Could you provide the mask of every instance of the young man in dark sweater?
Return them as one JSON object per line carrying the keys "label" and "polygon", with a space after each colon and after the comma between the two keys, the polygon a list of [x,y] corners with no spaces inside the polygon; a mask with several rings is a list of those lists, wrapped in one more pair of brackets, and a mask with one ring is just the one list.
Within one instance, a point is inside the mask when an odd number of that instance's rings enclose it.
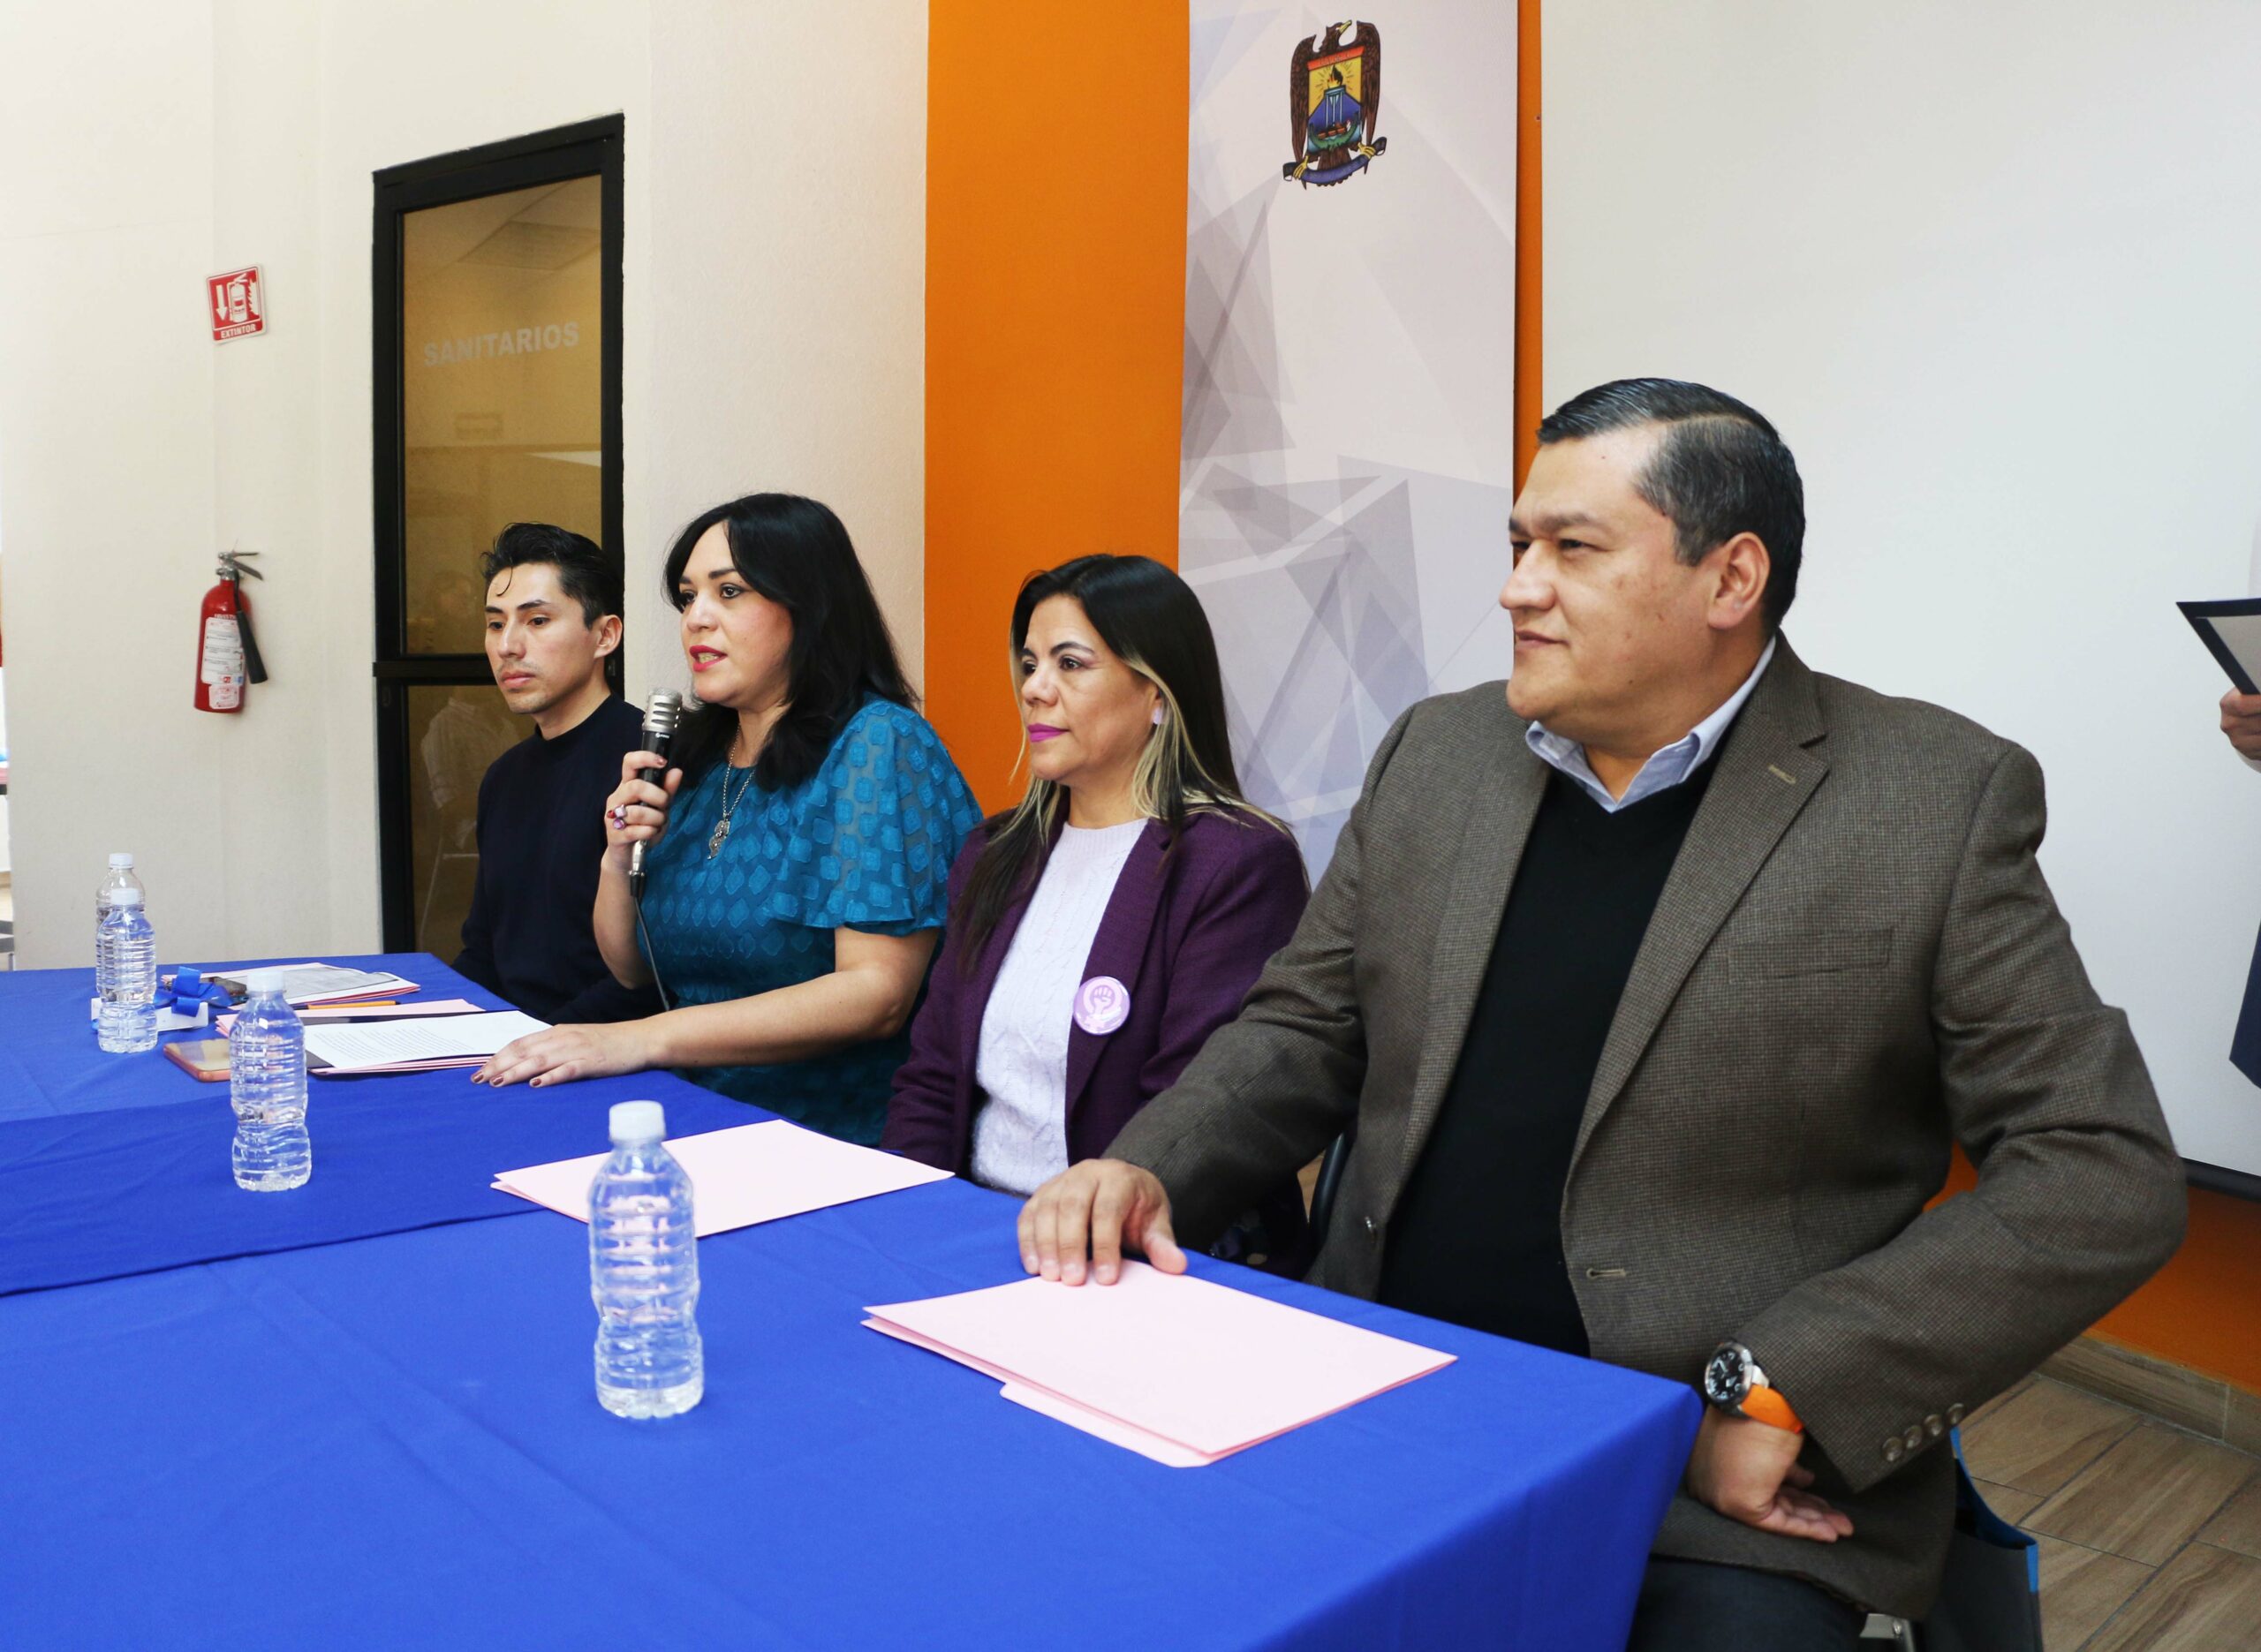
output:
{"label": "young man in dark sweater", "polygon": [[593,936],[592,916],[604,837],[601,811],[618,780],[622,755],[642,743],[639,713],[614,692],[622,630],[622,562],[578,533],[548,524],[521,523],[505,528],[484,559],[486,653],[510,710],[533,718],[535,732],[493,762],[480,784],[476,823],[480,860],[475,890],[456,969],[531,1014],[554,1023],[625,1020],[656,1013],[661,1007],[650,988],[624,988],[606,969]]}

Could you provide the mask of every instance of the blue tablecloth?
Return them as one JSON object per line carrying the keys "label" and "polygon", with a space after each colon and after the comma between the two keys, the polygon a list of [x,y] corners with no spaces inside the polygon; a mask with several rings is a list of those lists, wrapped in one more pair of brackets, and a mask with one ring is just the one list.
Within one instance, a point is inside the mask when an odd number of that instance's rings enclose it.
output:
{"label": "blue tablecloth", "polygon": [[[95,988],[90,969],[0,972],[0,1120],[170,1105],[225,1097],[225,1085],[200,1082],[158,1051],[111,1056],[99,1051],[87,1010]],[[393,970],[421,988],[408,1002],[465,998],[487,1009],[510,1007],[503,999],[467,980],[427,954],[325,956],[321,961],[354,968]],[[462,1073],[388,1075],[389,1084],[429,1088],[431,1094],[466,1082]],[[271,960],[188,961],[200,969],[307,962],[306,954]],[[163,1034],[161,1044],[216,1037],[211,1028]],[[176,965],[169,959],[160,968],[169,975]]]}
{"label": "blue tablecloth", "polygon": [[[190,1103],[0,1123],[0,1295],[461,1221],[530,1213],[540,1208],[489,1186],[496,1173],[606,1150],[609,1104],[650,1094],[647,1076],[539,1089],[487,1090],[457,1071],[314,1083],[308,1111],[314,1173],[305,1187],[284,1193],[248,1193],[234,1184],[230,1150],[236,1122],[223,1085],[208,1085]],[[729,1128],[775,1116],[732,1099],[669,1081],[668,1129],[677,1135]]]}
{"label": "blue tablecloth", "polygon": [[[953,1181],[702,1241],[707,1399],[685,1418],[638,1425],[608,1416],[594,1400],[585,1229],[560,1216],[456,1224],[5,1297],[0,1317],[0,1646],[698,1648],[701,1647],[1543,1647],[1557,1652],[1620,1646],[1649,1541],[1683,1463],[1699,1407],[1688,1389],[1199,1260],[1203,1273],[1458,1354],[1447,1369],[1206,1469],[1169,1470],[1010,1404],[979,1375],[859,1327],[864,1306],[1016,1279],[1012,1202]],[[689,1099],[679,1080],[648,1075],[636,1082],[672,1107]],[[0,993],[0,1037],[17,1030]]]}

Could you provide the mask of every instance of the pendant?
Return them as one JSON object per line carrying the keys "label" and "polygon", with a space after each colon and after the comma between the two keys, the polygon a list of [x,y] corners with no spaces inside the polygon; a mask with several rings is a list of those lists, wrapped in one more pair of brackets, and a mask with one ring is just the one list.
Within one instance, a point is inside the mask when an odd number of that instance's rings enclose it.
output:
{"label": "pendant", "polygon": [[719,819],[707,843],[707,857],[711,860],[716,856],[729,836],[730,827],[729,819],[727,816]]}

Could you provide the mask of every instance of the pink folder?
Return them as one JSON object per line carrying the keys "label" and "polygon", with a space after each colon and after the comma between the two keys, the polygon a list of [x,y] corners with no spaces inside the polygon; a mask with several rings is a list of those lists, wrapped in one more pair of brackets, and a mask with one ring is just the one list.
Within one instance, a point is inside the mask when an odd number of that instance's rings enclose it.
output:
{"label": "pink folder", "polygon": [[[695,1233],[701,1237],[950,1178],[949,1173],[885,1152],[836,1140],[783,1120],[769,1120],[668,1140],[666,1145],[692,1182]],[[605,1152],[498,1173],[494,1187],[584,1221],[587,1219],[589,1186]]]}
{"label": "pink folder", "polygon": [[1130,1262],[1115,1285],[1072,1286],[1035,1279],[934,1299],[870,1308],[866,1325],[985,1372],[1005,1384],[1003,1397],[1173,1467],[1204,1466],[1448,1365],[1453,1356],[1191,1276],[1171,1275]]}

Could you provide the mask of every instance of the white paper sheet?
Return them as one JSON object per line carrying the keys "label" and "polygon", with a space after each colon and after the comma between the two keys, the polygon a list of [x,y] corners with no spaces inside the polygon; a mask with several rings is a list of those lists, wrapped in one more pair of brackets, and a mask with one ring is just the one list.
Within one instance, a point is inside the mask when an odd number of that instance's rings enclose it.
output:
{"label": "white paper sheet", "polygon": [[[701,1237],[950,1178],[948,1173],[885,1152],[832,1139],[783,1120],[769,1120],[668,1140],[666,1145],[693,1183],[694,1231]],[[599,1153],[497,1174],[494,1187],[586,1222],[590,1181],[607,1154]]]}
{"label": "white paper sheet", "polygon": [[307,1024],[304,1030],[309,1058],[327,1064],[334,1073],[362,1071],[403,1063],[458,1060],[490,1056],[516,1037],[545,1030],[548,1024],[516,1010],[455,1016],[418,1017],[352,1024]]}

